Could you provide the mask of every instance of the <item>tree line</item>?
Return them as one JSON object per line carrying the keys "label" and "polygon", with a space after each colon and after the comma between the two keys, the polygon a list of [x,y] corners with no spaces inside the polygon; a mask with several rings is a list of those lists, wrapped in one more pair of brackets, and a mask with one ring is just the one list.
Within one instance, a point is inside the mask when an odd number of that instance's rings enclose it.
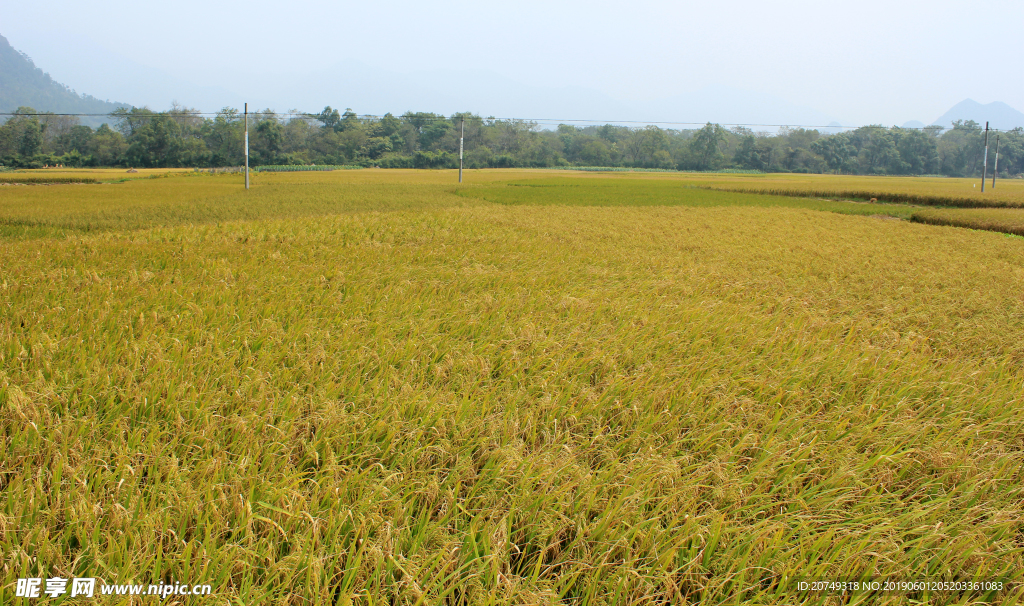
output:
{"label": "tree line", "polygon": [[[412,111],[401,115],[366,116],[327,107],[318,114],[266,110],[249,114],[250,165],[353,165],[392,168],[456,168],[462,124],[465,128],[465,166],[471,168],[590,166],[704,171],[727,170],[846,174],[975,176],[981,174],[984,151],[984,131],[976,121],[956,121],[948,128],[911,129],[873,125],[839,133],[785,127],[776,132],[758,132],[742,127],[727,128],[711,123],[695,129],[664,129],[654,125],[631,127],[610,124],[586,126],[559,124],[555,130],[541,129],[536,122],[487,118],[467,112],[448,115]],[[7,167],[28,168],[58,165],[73,167],[235,167],[244,163],[242,112],[226,107],[211,118],[176,104],[169,111],[157,112],[144,108],[122,108],[110,113],[110,122],[95,129],[80,123],[77,117],[44,113],[23,106],[0,127],[0,164]],[[1004,177],[1024,174],[1024,128],[999,133],[999,170]],[[991,136],[989,168],[993,165],[995,137]]]}

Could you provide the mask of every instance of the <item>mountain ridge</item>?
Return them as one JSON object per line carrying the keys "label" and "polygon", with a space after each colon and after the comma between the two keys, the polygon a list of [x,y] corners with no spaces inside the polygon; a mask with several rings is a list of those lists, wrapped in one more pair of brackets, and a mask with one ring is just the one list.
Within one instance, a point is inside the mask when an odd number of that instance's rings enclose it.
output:
{"label": "mountain ridge", "polygon": [[[28,55],[13,48],[5,37],[0,34],[0,113],[11,113],[22,107],[30,107],[42,112],[92,114],[107,114],[121,107],[132,107],[128,104],[101,100],[90,95],[80,94],[66,86],[53,80],[49,75],[36,65]],[[110,121],[104,116],[82,116],[81,123],[93,126]]]}
{"label": "mountain ridge", "polygon": [[1017,127],[1024,127],[1024,114],[1005,103],[997,101],[986,104],[982,104],[971,99],[965,99],[955,105],[948,111],[930,124],[950,128],[955,120],[973,120],[983,126],[988,122],[992,128],[1003,130],[1010,130]]}

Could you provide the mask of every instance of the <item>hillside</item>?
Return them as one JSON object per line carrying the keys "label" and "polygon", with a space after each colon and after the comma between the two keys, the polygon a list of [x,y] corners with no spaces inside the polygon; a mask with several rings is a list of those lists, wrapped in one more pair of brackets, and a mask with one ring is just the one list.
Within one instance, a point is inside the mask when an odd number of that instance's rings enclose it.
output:
{"label": "hillside", "polygon": [[[131,107],[127,104],[104,101],[88,95],[80,95],[66,86],[57,82],[35,65],[29,57],[13,48],[5,37],[0,36],[0,113],[12,112],[23,105],[42,111],[49,111],[57,113],[83,113],[106,114],[119,107]],[[83,117],[82,124],[97,125],[105,121],[102,117],[89,118]]]}
{"label": "hillside", "polygon": [[986,104],[981,104],[969,98],[956,105],[932,123],[948,129],[955,120],[973,120],[983,126],[987,120],[992,128],[1007,130],[1020,126],[1024,127],[1024,114],[1003,102],[994,102]]}

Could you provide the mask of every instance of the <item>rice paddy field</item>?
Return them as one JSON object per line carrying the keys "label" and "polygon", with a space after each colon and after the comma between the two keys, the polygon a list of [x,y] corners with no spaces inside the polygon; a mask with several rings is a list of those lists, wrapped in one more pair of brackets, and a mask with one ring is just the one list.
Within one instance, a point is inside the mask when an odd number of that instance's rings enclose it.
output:
{"label": "rice paddy field", "polygon": [[[460,187],[453,171],[352,170],[255,175],[247,193],[238,175],[155,174],[119,183],[122,173],[67,172],[96,182],[6,185],[0,197],[0,603],[196,604],[932,604],[1021,603],[1024,583],[1024,240],[999,233],[906,221],[922,212],[967,211],[833,197],[722,191],[742,181],[767,190],[796,187],[789,177],[472,170]],[[14,597],[19,577],[96,577],[106,583],[209,583],[213,595],[198,597],[97,596],[92,600]],[[958,180],[883,179],[893,193],[963,197]],[[813,187],[834,192],[873,191],[883,185],[851,177],[815,177]],[[999,206],[1022,206],[1024,189],[999,182]],[[875,589],[822,589],[812,581],[878,582]]]}
{"label": "rice paddy field", "polygon": [[874,197],[880,201],[941,206],[974,208],[995,207],[1024,207],[1024,179],[1000,179],[994,188],[990,177],[986,184],[986,192],[982,193],[981,178],[911,177],[883,176],[842,176],[805,174],[766,174],[762,175],[693,175],[689,177],[701,186],[729,191],[765,193],[792,196],[804,196],[869,200]]}
{"label": "rice paddy field", "polygon": [[922,209],[912,214],[911,219],[918,222],[925,223],[994,231],[1020,236],[1024,236],[1024,209],[1005,208],[948,209]]}

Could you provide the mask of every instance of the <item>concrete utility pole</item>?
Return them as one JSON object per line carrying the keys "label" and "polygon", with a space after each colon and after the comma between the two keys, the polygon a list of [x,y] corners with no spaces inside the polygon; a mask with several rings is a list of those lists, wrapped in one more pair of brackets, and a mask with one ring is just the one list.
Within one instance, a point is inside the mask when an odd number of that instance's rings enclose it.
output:
{"label": "concrete utility pole", "polygon": [[981,192],[984,193],[985,189],[985,182],[987,178],[987,168],[988,146],[989,122],[986,122],[985,133],[985,145],[984,152],[983,173],[983,177],[981,185]]}
{"label": "concrete utility pole", "polygon": [[995,156],[993,176],[992,187],[993,188],[995,187],[996,179],[998,171],[998,162],[999,154],[998,150],[999,144],[999,136],[997,133],[997,137],[995,149]]}
{"label": "concrete utility pole", "polygon": [[459,179],[459,183],[462,183],[463,179],[463,152],[464,130],[464,116],[461,121],[460,147],[460,158]]}
{"label": "concrete utility pole", "polygon": [[247,108],[247,103],[244,104],[244,142],[245,164],[245,189],[249,190],[249,154],[248,131]]}

